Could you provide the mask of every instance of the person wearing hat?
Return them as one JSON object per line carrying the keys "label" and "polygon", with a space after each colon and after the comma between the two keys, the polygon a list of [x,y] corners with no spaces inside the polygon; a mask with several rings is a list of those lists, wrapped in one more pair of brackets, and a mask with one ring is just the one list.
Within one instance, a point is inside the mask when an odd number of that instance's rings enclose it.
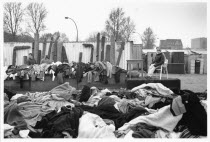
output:
{"label": "person wearing hat", "polygon": [[160,47],[156,47],[156,54],[155,59],[150,66],[148,70],[148,73],[146,78],[151,78],[156,68],[162,65],[163,64],[164,64],[165,59],[164,55],[161,51]]}
{"label": "person wearing hat", "polygon": [[52,62],[49,58],[48,54],[47,56],[46,54],[45,58],[42,59],[40,63],[41,64],[46,63],[47,64],[51,64]]}
{"label": "person wearing hat", "polygon": [[27,61],[27,65],[32,65],[36,64],[36,61],[33,56],[32,53],[29,53]]}

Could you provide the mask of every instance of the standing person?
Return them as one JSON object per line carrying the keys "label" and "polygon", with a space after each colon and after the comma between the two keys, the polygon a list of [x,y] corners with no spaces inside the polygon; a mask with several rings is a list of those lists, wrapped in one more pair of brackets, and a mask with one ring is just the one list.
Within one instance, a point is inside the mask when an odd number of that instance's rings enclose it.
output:
{"label": "standing person", "polygon": [[27,61],[27,65],[32,65],[36,64],[36,61],[33,56],[32,53],[29,53]]}
{"label": "standing person", "polygon": [[156,47],[156,54],[155,59],[150,66],[148,70],[148,73],[146,78],[151,78],[156,68],[162,65],[163,64],[164,64],[165,59],[164,55],[161,51],[160,47]]}
{"label": "standing person", "polygon": [[53,63],[52,62],[49,58],[48,54],[47,56],[46,54],[45,58],[42,59],[40,64],[44,63],[49,64]]}

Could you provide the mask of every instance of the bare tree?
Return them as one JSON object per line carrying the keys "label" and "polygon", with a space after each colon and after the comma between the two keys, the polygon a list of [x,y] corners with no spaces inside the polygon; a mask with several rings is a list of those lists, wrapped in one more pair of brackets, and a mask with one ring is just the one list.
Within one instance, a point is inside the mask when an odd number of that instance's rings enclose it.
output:
{"label": "bare tree", "polygon": [[39,39],[39,41],[43,42],[44,40],[49,41],[51,41],[52,36],[54,40],[55,39],[59,36],[59,39],[63,42],[70,42],[69,39],[65,33],[62,33],[58,31],[59,32],[52,33],[54,34],[50,33],[46,33],[42,35]]}
{"label": "bare tree", "polygon": [[24,11],[21,6],[21,3],[9,2],[11,3],[5,3],[4,6],[4,30],[12,34],[14,38],[21,29],[20,27],[20,23],[21,23],[24,12]]}
{"label": "bare tree", "polygon": [[119,34],[122,29],[123,24],[124,25],[126,18],[124,16],[125,14],[122,8],[115,8],[117,9],[113,9],[109,15],[109,19],[105,22],[106,26],[106,28],[105,29],[109,36],[110,39],[111,35],[113,35],[114,36],[116,41],[119,41],[117,40],[121,39],[120,34]]}
{"label": "bare tree", "polygon": [[109,19],[105,22],[106,26],[105,28],[106,34],[109,37],[107,37],[109,40],[112,34],[115,38],[115,41],[128,41],[131,35],[135,30],[135,26],[133,21],[132,21],[130,17],[125,17],[125,13],[122,8],[115,8],[117,9],[113,9],[109,15]]}
{"label": "bare tree", "polygon": [[61,33],[60,36],[61,41],[64,42],[70,42],[70,41],[66,34],[65,33]]}
{"label": "bare tree", "polygon": [[133,32],[134,34],[135,30],[135,25],[133,21],[132,22],[130,17],[131,16],[127,17],[124,25],[121,32],[122,35],[125,40],[125,41],[129,41],[130,38]]}
{"label": "bare tree", "polygon": [[94,33],[90,33],[88,37],[88,39],[87,37],[85,41],[92,42],[96,42],[97,40],[97,32],[92,32]]}
{"label": "bare tree", "polygon": [[44,40],[49,41],[50,41],[52,36],[54,35],[50,33],[46,33],[42,35],[41,36],[39,39],[39,41],[44,42]]}
{"label": "bare tree", "polygon": [[34,48],[34,57],[36,61],[38,61],[38,57],[39,43],[39,33],[45,29],[44,20],[46,18],[47,14],[46,8],[44,7],[43,3],[39,4],[40,3],[30,3],[27,7],[26,9],[26,13],[28,16],[29,17],[28,26],[30,30],[30,31],[34,33],[34,41],[35,39]]}
{"label": "bare tree", "polygon": [[101,32],[93,32],[89,34],[88,39],[87,37],[85,41],[92,42],[96,42],[97,40],[97,34],[100,33],[101,37],[102,36],[108,37],[107,33],[105,31],[101,31]]}
{"label": "bare tree", "polygon": [[148,49],[153,49],[154,45],[155,47],[156,38],[154,34],[152,29],[149,27],[147,28],[146,29],[143,34],[141,38],[143,44],[143,48]]}
{"label": "bare tree", "polygon": [[55,40],[58,36],[59,38],[59,40],[63,42],[70,42],[66,34],[64,33],[62,33],[58,31],[59,32],[55,32],[53,35],[53,36]]}
{"label": "bare tree", "polygon": [[47,15],[47,13],[46,9],[43,4],[44,3],[38,4],[40,3],[31,3],[27,6],[26,11],[26,12],[29,18],[28,26],[31,32],[39,34],[39,33],[41,33],[39,32],[44,30],[46,26],[44,25],[44,21]]}

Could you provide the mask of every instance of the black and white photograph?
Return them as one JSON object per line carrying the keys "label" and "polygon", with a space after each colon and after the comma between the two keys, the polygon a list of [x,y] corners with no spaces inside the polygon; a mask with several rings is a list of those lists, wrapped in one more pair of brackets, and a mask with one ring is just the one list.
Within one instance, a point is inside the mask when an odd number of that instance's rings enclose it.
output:
{"label": "black and white photograph", "polygon": [[0,18],[2,22],[0,26],[1,38],[0,43],[1,97],[1,140],[37,140],[42,139],[46,140],[79,139],[113,140],[117,139],[129,141],[134,140],[180,140],[208,140],[207,98],[207,25],[208,0],[192,1],[170,0],[151,0],[147,1],[141,0],[56,0],[52,1],[36,0],[32,1],[16,0],[11,1],[3,0],[0,4]]}

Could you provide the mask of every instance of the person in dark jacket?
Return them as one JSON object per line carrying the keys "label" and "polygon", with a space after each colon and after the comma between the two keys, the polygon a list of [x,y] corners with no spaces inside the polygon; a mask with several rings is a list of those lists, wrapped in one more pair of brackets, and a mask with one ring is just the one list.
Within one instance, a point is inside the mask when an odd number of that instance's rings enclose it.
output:
{"label": "person in dark jacket", "polygon": [[148,75],[146,76],[150,78],[153,74],[156,68],[162,65],[163,63],[164,65],[165,58],[163,53],[162,53],[160,48],[158,46],[156,49],[156,55],[155,59],[150,66],[148,70]]}
{"label": "person in dark jacket", "polygon": [[27,65],[32,65],[36,64],[36,61],[33,56],[32,53],[29,53],[27,63]]}

